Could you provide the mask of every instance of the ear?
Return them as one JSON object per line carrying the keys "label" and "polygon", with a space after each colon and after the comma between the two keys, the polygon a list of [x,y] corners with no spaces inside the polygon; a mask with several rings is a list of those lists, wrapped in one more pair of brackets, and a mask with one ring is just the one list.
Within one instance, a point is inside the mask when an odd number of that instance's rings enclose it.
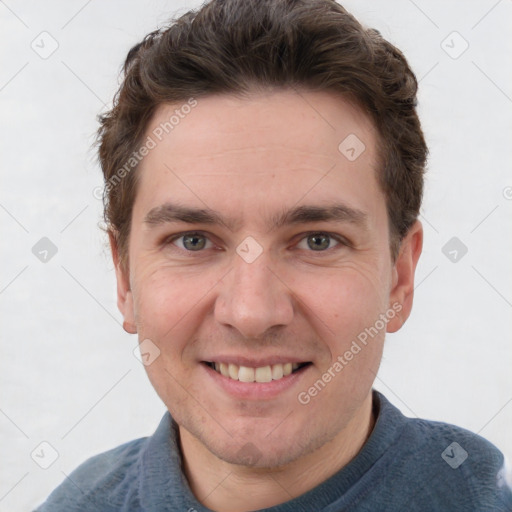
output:
{"label": "ear", "polygon": [[417,220],[410,229],[402,241],[400,248],[399,254],[393,266],[393,271],[392,286],[389,299],[390,301],[389,307],[397,312],[396,316],[387,323],[387,332],[391,333],[399,330],[405,322],[409,316],[412,308],[414,291],[414,279],[416,266],[422,250],[423,240],[423,231],[422,224]]}
{"label": "ear", "polygon": [[122,314],[124,319],[123,323],[123,327],[125,331],[131,334],[136,334],[137,330],[135,322],[134,308],[132,291],[131,291],[128,271],[123,266],[120,258],[119,249],[116,235],[112,231],[108,230],[109,238],[116,275],[117,285],[117,300],[118,308]]}

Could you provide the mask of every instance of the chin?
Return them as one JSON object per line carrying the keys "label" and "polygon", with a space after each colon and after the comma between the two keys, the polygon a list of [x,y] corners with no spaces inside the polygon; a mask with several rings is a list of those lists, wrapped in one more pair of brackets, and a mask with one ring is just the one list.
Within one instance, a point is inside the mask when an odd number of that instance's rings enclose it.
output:
{"label": "chin", "polygon": [[238,465],[252,468],[267,469],[273,469],[290,464],[304,455],[303,448],[296,445],[293,447],[285,446],[281,443],[279,449],[267,443],[264,448],[250,441],[248,441],[237,450],[221,448],[213,447],[209,448],[212,453],[220,459],[230,464]]}
{"label": "chin", "polygon": [[335,437],[336,432],[311,432],[307,427],[290,429],[283,425],[283,430],[279,434],[274,424],[275,433],[270,429],[262,429],[260,434],[253,432],[249,435],[235,435],[226,442],[226,437],[222,435],[218,437],[214,435],[210,436],[204,431],[197,436],[201,443],[216,457],[228,463],[247,467],[265,469],[274,469],[288,465],[301,458],[313,452]]}

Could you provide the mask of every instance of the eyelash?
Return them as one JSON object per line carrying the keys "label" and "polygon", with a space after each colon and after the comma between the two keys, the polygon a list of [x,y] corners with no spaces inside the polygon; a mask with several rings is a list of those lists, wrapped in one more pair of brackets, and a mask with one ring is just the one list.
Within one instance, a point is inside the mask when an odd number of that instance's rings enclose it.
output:
{"label": "eyelash", "polygon": [[[346,238],[334,234],[322,231],[313,231],[304,233],[297,244],[311,236],[316,235],[325,235],[336,241],[340,245],[344,247],[352,247],[352,244]],[[209,241],[213,243],[205,233],[198,231],[191,231],[178,234],[168,238],[163,241],[163,246],[173,245],[173,242],[187,236],[200,236],[205,238]],[[311,250],[307,251],[315,255],[330,254],[330,251],[335,249],[339,246],[334,246],[322,251],[315,251]],[[207,249],[203,249],[198,251],[192,251],[174,246],[180,251],[184,251],[192,256],[195,253],[202,253]]]}

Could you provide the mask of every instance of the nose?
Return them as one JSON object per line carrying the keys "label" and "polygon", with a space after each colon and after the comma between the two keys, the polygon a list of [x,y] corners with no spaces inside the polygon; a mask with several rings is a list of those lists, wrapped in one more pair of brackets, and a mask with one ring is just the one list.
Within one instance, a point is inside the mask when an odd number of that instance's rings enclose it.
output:
{"label": "nose", "polygon": [[282,277],[272,268],[269,259],[264,251],[255,261],[249,263],[235,254],[232,272],[228,273],[219,285],[221,287],[215,303],[215,318],[221,324],[237,329],[241,335],[248,339],[262,338],[267,331],[275,327],[289,325],[292,321],[294,313],[292,292]]}

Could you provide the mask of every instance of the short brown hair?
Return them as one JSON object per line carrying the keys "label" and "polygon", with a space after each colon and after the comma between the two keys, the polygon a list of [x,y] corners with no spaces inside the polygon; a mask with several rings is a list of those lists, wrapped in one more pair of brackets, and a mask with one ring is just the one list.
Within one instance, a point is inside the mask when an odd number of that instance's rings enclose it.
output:
{"label": "short brown hair", "polygon": [[106,227],[116,237],[122,264],[127,264],[127,250],[137,179],[137,162],[133,161],[132,172],[126,165],[143,142],[147,125],[159,104],[181,102],[214,94],[243,95],[259,88],[299,88],[314,91],[327,91],[339,94],[357,104],[373,120],[379,135],[379,182],[385,195],[390,228],[390,246],[393,259],[397,255],[401,241],[417,218],[422,199],[424,171],[428,152],[416,110],[417,81],[403,54],[373,29],[366,29],[335,0],[212,0],[197,10],[188,12],[165,27],[149,34],[129,51],[123,67],[124,76],[111,110],[99,116],[100,126],[98,133],[99,157],[105,181],[104,203]]}

